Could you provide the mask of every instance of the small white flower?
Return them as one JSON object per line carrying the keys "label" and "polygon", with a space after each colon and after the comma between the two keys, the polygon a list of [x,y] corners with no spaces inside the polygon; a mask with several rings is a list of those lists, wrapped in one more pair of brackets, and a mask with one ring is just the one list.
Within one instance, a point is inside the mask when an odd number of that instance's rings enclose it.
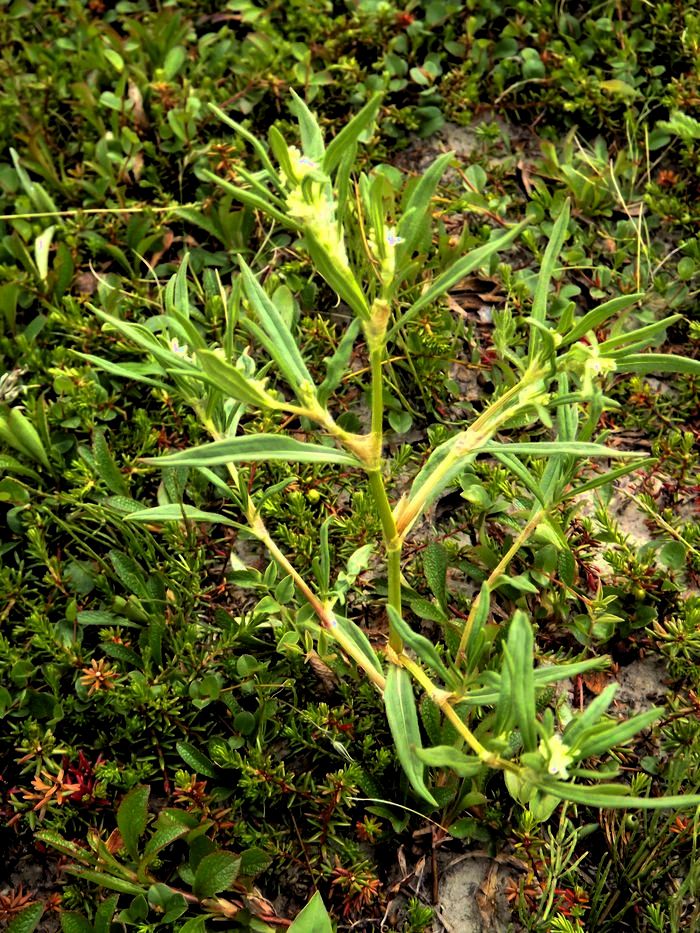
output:
{"label": "small white flower", "polygon": [[540,754],[544,757],[548,764],[548,773],[553,776],[563,780],[567,780],[569,776],[567,768],[574,761],[573,757],[570,753],[570,748],[564,743],[559,735],[556,734],[547,739],[544,739],[540,742],[539,749]]}

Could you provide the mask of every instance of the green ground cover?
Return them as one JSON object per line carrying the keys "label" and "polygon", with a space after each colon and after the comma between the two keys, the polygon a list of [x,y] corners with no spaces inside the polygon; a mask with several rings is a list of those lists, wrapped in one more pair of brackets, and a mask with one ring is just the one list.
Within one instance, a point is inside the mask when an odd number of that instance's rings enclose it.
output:
{"label": "green ground cover", "polygon": [[700,929],[696,816],[700,755],[698,452],[700,11],[688,4],[412,1],[162,4],[16,0],[0,5],[0,353],[0,502],[5,530],[0,547],[0,921],[11,933],[254,930],[297,930],[459,930],[441,884],[463,856],[485,855],[475,930],[590,931]]}

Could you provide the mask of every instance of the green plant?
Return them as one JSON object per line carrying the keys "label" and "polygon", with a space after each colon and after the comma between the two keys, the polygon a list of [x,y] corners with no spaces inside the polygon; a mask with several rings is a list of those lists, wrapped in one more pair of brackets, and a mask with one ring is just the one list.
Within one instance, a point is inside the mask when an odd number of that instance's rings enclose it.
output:
{"label": "green plant", "polygon": [[[449,265],[417,292],[421,254],[428,238],[430,199],[451,156],[441,156],[401,200],[383,174],[361,174],[355,186],[351,178],[358,141],[370,131],[380,103],[375,96],[326,148],[316,119],[298,96],[292,105],[299,122],[301,149],[287,144],[276,127],[270,128],[270,149],[280,168],[257,139],[218,112],[254,149],[262,167],[257,173],[238,170],[246,188],[219,181],[230,195],[291,232],[319,274],[355,315],[328,364],[325,380],[315,384],[293,331],[287,297],[279,292],[269,296],[244,261],[229,294],[220,294],[228,313],[220,347],[211,348],[189,300],[185,263],[165,291],[163,313],[150,329],[95,309],[107,332],[116,333],[148,354],[147,364],[110,363],[97,356],[86,357],[111,373],[179,392],[214,440],[149,462],[199,472],[245,519],[255,538],[264,545],[306,603],[296,624],[315,632],[322,656],[332,643],[354,661],[382,694],[397,754],[415,792],[433,807],[439,802],[425,779],[426,767],[451,770],[477,787],[489,768],[503,771],[511,794],[544,820],[562,798],[595,806],[673,807],[694,804],[695,798],[629,798],[626,785],[609,783],[610,770],[584,768],[583,762],[625,742],[657,717],[655,709],[619,724],[604,715],[615,694],[612,686],[562,729],[551,709],[537,716],[537,693],[546,685],[600,665],[597,660],[534,668],[532,627],[524,612],[515,611],[503,640],[488,619],[493,591],[517,583],[506,574],[510,561],[535,531],[547,534],[555,550],[566,556],[569,550],[556,519],[562,501],[605,484],[637,467],[636,460],[581,484],[574,481],[582,457],[636,457],[593,441],[601,414],[612,405],[602,388],[611,372],[699,372],[700,365],[685,358],[641,352],[675,320],[671,318],[597,342],[594,331],[639,300],[639,293],[614,298],[577,319],[570,301],[553,329],[547,322],[548,292],[569,223],[568,203],[561,201],[534,289],[527,350],[522,357],[504,349],[502,386],[471,425],[434,449],[408,489],[392,508],[384,481],[384,394],[387,348],[406,326],[469,272],[482,266],[526,229],[526,220]],[[436,498],[482,454],[495,456],[529,492],[532,504],[524,526],[483,585],[462,628],[439,647],[411,628],[402,611],[402,549],[407,537]],[[333,464],[364,473],[380,521],[388,581],[389,641],[383,662],[359,627],[338,612],[343,575],[333,585],[326,525],[321,530],[315,587],[300,575],[271,536],[262,517],[262,505],[273,490],[252,491],[244,463]],[[341,427],[328,406],[360,332],[369,356],[370,431],[361,434]],[[152,525],[167,522],[213,522],[242,530],[237,518],[176,502],[149,509],[136,504],[126,520]],[[244,431],[246,410],[297,420],[305,434],[314,426],[319,440],[301,441],[283,433]],[[431,712],[433,747],[423,749],[413,683],[425,694]],[[253,357],[237,350],[236,328],[241,327],[270,358],[258,375]],[[505,442],[496,437],[512,424],[535,434],[536,440]],[[458,809],[470,795],[457,794]],[[582,780],[604,782],[590,787]]]}

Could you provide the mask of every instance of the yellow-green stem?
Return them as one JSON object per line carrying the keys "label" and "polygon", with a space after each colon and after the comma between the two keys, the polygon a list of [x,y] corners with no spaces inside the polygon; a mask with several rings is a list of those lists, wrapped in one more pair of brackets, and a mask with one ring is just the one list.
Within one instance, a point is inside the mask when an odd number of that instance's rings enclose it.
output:
{"label": "yellow-green stem", "polygon": [[[515,539],[511,546],[498,564],[491,573],[486,582],[486,587],[492,587],[497,581],[499,577],[503,574],[510,562],[541,520],[545,513],[543,509],[537,511],[530,519]],[[455,659],[455,664],[458,665],[463,661],[465,653],[471,634],[482,595],[479,593],[472,603],[468,617],[462,632],[458,649]]]}
{"label": "yellow-green stem", "polygon": [[475,754],[489,767],[518,772],[519,769],[517,765],[490,752],[483,746],[472,732],[461,719],[452,706],[450,700],[454,695],[435,686],[422,668],[403,653],[399,658],[401,665],[405,667],[424,690],[427,695],[441,710],[447,719],[452,723],[459,734]]}

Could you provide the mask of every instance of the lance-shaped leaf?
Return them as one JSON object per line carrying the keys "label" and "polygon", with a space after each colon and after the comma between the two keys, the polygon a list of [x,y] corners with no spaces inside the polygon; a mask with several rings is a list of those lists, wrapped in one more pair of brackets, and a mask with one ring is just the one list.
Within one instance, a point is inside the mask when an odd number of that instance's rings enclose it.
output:
{"label": "lance-shaped leaf", "polygon": [[242,138],[251,145],[258,156],[262,164],[272,180],[279,185],[279,179],[276,171],[270,160],[266,150],[264,146],[255,135],[251,133],[240,124],[233,120],[218,107],[212,103],[208,103],[209,109],[223,122],[232,128]]}
{"label": "lance-shaped leaf", "polygon": [[602,354],[607,354],[625,347],[625,352],[629,352],[632,346],[636,349],[649,345],[656,337],[663,333],[673,324],[682,319],[682,315],[676,314],[650,325],[620,334],[610,338],[599,344],[598,350]]}
{"label": "lance-shaped leaf", "polygon": [[203,349],[197,351],[196,356],[202,367],[203,372],[209,382],[228,396],[236,400],[257,408],[281,408],[281,404],[266,391],[262,382],[245,376],[242,372],[212,351]]}
{"label": "lance-shaped leaf", "polygon": [[564,335],[560,346],[564,347],[579,340],[591,331],[595,331],[616,314],[629,308],[643,297],[643,293],[632,293],[634,294],[619,296],[610,300],[586,313],[571,329],[568,333]]}
{"label": "lance-shaped leaf", "polygon": [[228,463],[274,461],[314,463],[335,463],[353,467],[361,465],[351,454],[321,445],[298,441],[283,435],[261,434],[236,437],[212,442],[157,458],[143,458],[145,462],[161,466],[174,465],[203,466],[208,467]]}
{"label": "lance-shaped leaf", "polygon": [[344,635],[351,640],[369,662],[379,673],[383,673],[381,663],[368,638],[362,629],[351,620],[341,616],[334,614],[334,619],[337,626]]}
{"label": "lance-shaped leaf", "polygon": [[304,230],[304,243],[316,269],[323,278],[358,316],[364,320],[368,319],[370,315],[370,310],[366,299],[349,266],[339,266],[334,257],[330,255],[324,245],[310,231]]}
{"label": "lance-shaped leaf", "polygon": [[502,662],[500,676],[500,687],[497,695],[496,714],[494,725],[495,735],[505,735],[511,732],[516,723],[515,707],[513,701],[513,682],[515,674],[515,665],[507,644],[502,647]]}
{"label": "lance-shaped leaf", "polygon": [[643,467],[647,469],[654,466],[658,462],[658,458],[649,458],[643,461],[636,461],[613,470],[605,472],[596,476],[592,479],[570,489],[563,494],[563,500],[568,499],[608,484],[623,476],[635,471]]}
{"label": "lance-shaped leaf", "polygon": [[513,710],[516,722],[520,729],[524,748],[526,752],[534,751],[537,745],[536,708],[533,662],[534,639],[531,625],[525,613],[517,609],[509,626],[507,645],[508,653],[513,663],[513,674],[511,686]]}
{"label": "lance-shaped leaf", "polygon": [[126,379],[130,381],[135,381],[163,389],[167,388],[166,383],[152,377],[156,375],[165,375],[163,368],[157,363],[139,363],[117,364],[94,355],[73,351],[75,355],[90,362],[98,368],[121,379]]}
{"label": "lance-shaped leaf", "polygon": [[113,330],[115,330],[127,339],[149,353],[165,368],[174,368],[184,371],[188,369],[196,371],[196,367],[188,361],[184,355],[169,348],[160,340],[156,337],[150,329],[141,324],[123,321],[95,307],[91,307],[94,313]]}
{"label": "lance-shaped leaf", "polygon": [[299,226],[294,220],[281,210],[276,207],[270,200],[264,198],[259,194],[253,191],[241,188],[207,170],[201,170],[200,177],[204,180],[211,181],[233,196],[237,201],[249,207],[261,211],[274,219],[287,228],[298,230]]}
{"label": "lance-shaped leaf", "polygon": [[[553,227],[551,236],[546,248],[536,283],[532,309],[532,322],[543,329],[546,320],[549,289],[556,265],[557,260],[567,233],[568,224],[570,216],[570,207],[568,199],[562,208],[561,212]],[[530,330],[530,342],[529,359],[533,360],[546,339],[545,335],[535,327]]]}
{"label": "lance-shaped leaf", "polygon": [[[395,517],[402,530],[413,522],[419,513],[428,507],[479,454],[530,455],[534,457],[569,457],[586,458],[599,457],[612,458],[641,457],[644,453],[637,451],[624,451],[589,442],[563,442],[555,441],[502,443],[495,441],[485,441],[475,440],[475,446],[471,450],[465,442],[469,435],[468,431],[455,436],[437,447],[414,479],[408,498],[401,499],[394,511]],[[465,444],[465,454],[458,456],[455,449],[461,444]]]}
{"label": "lance-shaped leaf", "polygon": [[651,710],[638,714],[625,721],[617,723],[603,723],[592,727],[579,736],[576,744],[579,757],[587,758],[601,755],[616,746],[624,744],[634,737],[642,730],[652,725],[659,717],[663,711],[661,708],[652,708]]}
{"label": "lance-shaped leaf", "polygon": [[422,310],[446,292],[467,275],[482,266],[495,254],[510,244],[527,225],[530,221],[524,220],[514,226],[504,234],[474,250],[467,255],[455,261],[450,267],[435,278],[418,299],[398,320],[389,332],[388,339],[393,338],[401,327],[411,320]]}
{"label": "lance-shaped leaf", "polygon": [[292,101],[288,107],[297,119],[300,130],[302,148],[305,156],[319,163],[323,160],[325,147],[321,130],[317,120],[304,101],[295,91],[291,90]]}
{"label": "lance-shaped leaf", "polygon": [[278,366],[293,389],[297,391],[303,382],[311,390],[313,382],[293,335],[274,303],[264,290],[245,262],[240,259],[241,271],[246,295],[267,339],[263,339],[259,329],[251,328],[263,342],[267,351]]}
{"label": "lance-shaped leaf", "polygon": [[189,302],[187,276],[187,270],[189,258],[189,254],[186,253],[175,275],[171,277],[166,286],[164,294],[164,306],[167,313],[173,310],[178,312],[186,318],[189,318]]}
{"label": "lance-shaped leaf", "polygon": [[429,221],[431,201],[438,185],[447,167],[454,156],[454,152],[448,152],[439,156],[422,175],[413,188],[404,209],[403,214],[397,226],[397,235],[401,240],[396,249],[397,280],[402,278],[401,273],[412,256]]}
{"label": "lance-shaped leaf", "polygon": [[430,804],[437,807],[437,802],[425,784],[424,777],[425,765],[416,754],[416,750],[422,747],[416,704],[410,676],[407,670],[395,664],[389,664],[384,693],[384,699],[387,718],[399,760],[414,790]]}
{"label": "lance-shaped leaf", "polygon": [[484,764],[477,756],[469,755],[453,746],[445,745],[441,745],[428,748],[416,749],[416,755],[423,763],[431,767],[442,768],[449,768],[461,777],[472,777],[476,775],[484,768]]}
{"label": "lance-shaped leaf", "polygon": [[693,808],[700,806],[700,795],[675,795],[655,798],[632,796],[629,787],[623,784],[604,784],[588,786],[564,781],[548,781],[541,779],[532,783],[539,789],[558,798],[580,804],[603,809],[671,809],[675,810]]}
{"label": "lance-shaped leaf", "polygon": [[449,679],[449,673],[435,647],[429,639],[413,630],[394,607],[389,605],[387,609],[390,621],[406,645],[414,651],[419,658],[446,681]]}
{"label": "lance-shaped leaf", "polygon": [[323,157],[322,170],[330,176],[348,149],[356,146],[361,135],[371,128],[376,118],[382,98],[381,92],[377,92],[334,138],[329,144]]}
{"label": "lance-shaped leaf", "polygon": [[232,527],[242,528],[240,524],[217,513],[205,511],[183,503],[172,503],[151,508],[140,509],[125,516],[124,520],[140,523],[153,524],[176,521],[181,522],[187,520],[197,522],[216,523]]}
{"label": "lance-shaped leaf", "polygon": [[542,490],[539,483],[519,458],[504,448],[504,451],[495,453],[496,458],[514,474],[542,505],[546,506],[546,501]]}
{"label": "lance-shaped leaf", "polygon": [[625,355],[613,355],[616,365],[617,371],[621,373],[655,374],[662,373],[676,373],[700,376],[700,360],[693,359],[672,354],[644,353],[640,354],[633,353]]}
{"label": "lance-shaped leaf", "polygon": [[332,392],[336,389],[347,371],[354,344],[361,326],[359,319],[354,319],[347,328],[340,341],[336,350],[331,357],[325,359],[326,371],[326,376],[318,388],[317,394],[320,404],[325,405]]}
{"label": "lance-shaped leaf", "polygon": [[590,442],[556,441],[502,443],[490,440],[478,449],[477,453],[497,453],[502,451],[522,455],[526,454],[536,458],[571,456],[579,458],[589,458],[593,457],[616,458],[640,457],[645,455],[642,451],[633,451],[621,450]]}

